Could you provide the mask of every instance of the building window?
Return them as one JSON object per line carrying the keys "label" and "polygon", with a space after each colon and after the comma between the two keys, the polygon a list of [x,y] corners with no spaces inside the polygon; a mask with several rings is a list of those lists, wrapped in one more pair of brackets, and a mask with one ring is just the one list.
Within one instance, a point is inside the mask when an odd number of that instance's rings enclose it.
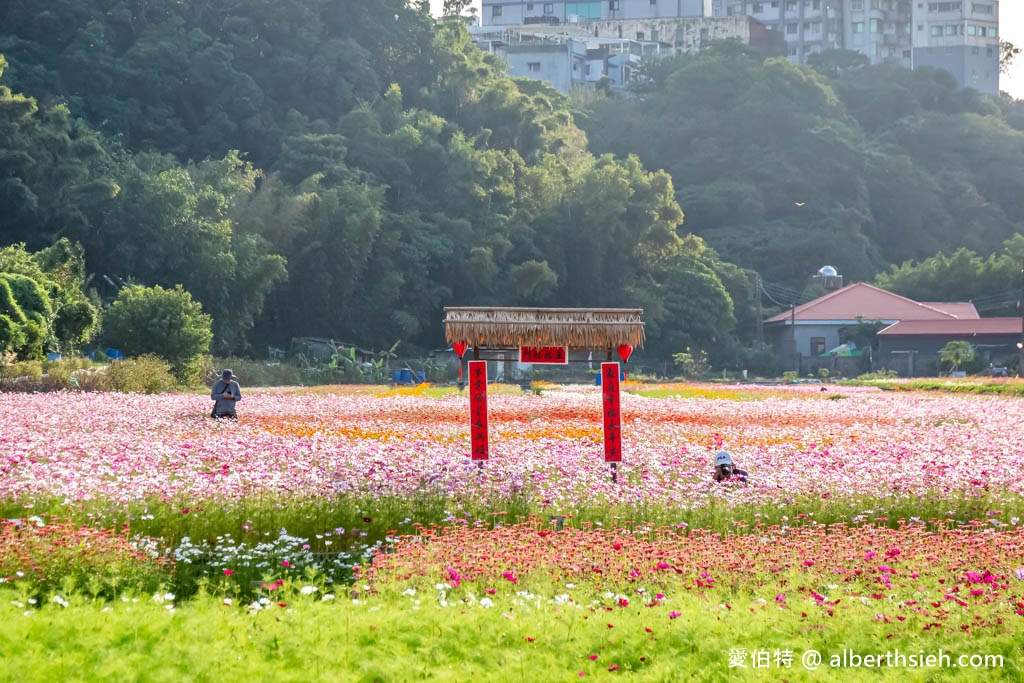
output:
{"label": "building window", "polygon": [[812,337],[810,340],[810,352],[811,356],[818,357],[825,353],[826,349],[826,339],[823,337]]}
{"label": "building window", "polygon": [[976,35],[977,31],[977,27],[973,25],[967,25],[966,30],[966,34],[970,36],[972,36]]}
{"label": "building window", "polygon": [[851,2],[851,11],[863,11],[864,7],[863,2],[859,1]]}
{"label": "building window", "polygon": [[946,25],[944,28],[944,36],[953,36],[957,35],[957,25]]}
{"label": "building window", "polygon": [[770,3],[770,7],[774,9],[778,9],[779,7],[779,0],[772,0]]}
{"label": "building window", "polygon": [[869,22],[869,33],[878,33],[878,19],[871,19]]}
{"label": "building window", "polygon": [[541,68],[540,62],[527,62],[527,71],[535,73],[540,72]]}
{"label": "building window", "polygon": [[797,4],[796,0],[787,0],[785,6],[785,10],[788,12],[795,12],[797,9]]}
{"label": "building window", "polygon": [[650,0],[650,3],[648,3],[652,6],[657,5],[657,0]]}
{"label": "building window", "polygon": [[752,6],[752,13],[759,14],[764,12],[763,3],[759,2],[755,2]]}
{"label": "building window", "polygon": [[972,12],[979,14],[993,14],[993,5],[989,4],[982,4],[974,3],[972,6]]}
{"label": "building window", "polygon": [[534,9],[534,3],[532,2],[527,2],[526,5],[526,11],[533,11]]}
{"label": "building window", "polygon": [[910,59],[911,57],[911,51],[909,50],[904,50],[902,54],[903,58],[906,59]]}
{"label": "building window", "polygon": [[934,37],[942,35],[942,26],[931,26],[930,31],[930,35]]}
{"label": "building window", "polygon": [[864,33],[864,22],[853,22],[852,29],[854,33]]}
{"label": "building window", "polygon": [[637,32],[636,35],[636,40],[639,42],[643,42],[645,39],[645,33],[643,32]]}
{"label": "building window", "polygon": [[502,16],[502,5],[492,5],[492,17],[498,17]]}
{"label": "building window", "polygon": [[980,48],[976,46],[972,46],[971,50],[971,54],[975,56],[979,55],[980,53]]}
{"label": "building window", "polygon": [[620,4],[619,0],[609,0],[609,10],[614,11],[618,10]]}
{"label": "building window", "polygon": [[799,25],[795,23],[791,23],[786,25],[786,33],[791,35],[793,34],[797,34]]}
{"label": "building window", "polygon": [[544,15],[554,15],[554,3],[544,3],[543,10]]}

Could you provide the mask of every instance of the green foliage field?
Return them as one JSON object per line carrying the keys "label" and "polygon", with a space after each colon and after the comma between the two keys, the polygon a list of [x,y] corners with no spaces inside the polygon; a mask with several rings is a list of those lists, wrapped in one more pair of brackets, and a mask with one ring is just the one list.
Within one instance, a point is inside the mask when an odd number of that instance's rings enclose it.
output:
{"label": "green foliage field", "polygon": [[[276,681],[549,681],[594,680],[668,681],[689,680],[850,680],[917,681],[962,680],[966,673],[955,668],[879,668],[829,667],[828,661],[846,650],[863,655],[883,653],[967,655],[980,654],[999,658],[969,674],[985,680],[1019,680],[1021,649],[1013,627],[994,627],[965,639],[956,633],[929,637],[926,644],[909,628],[890,638],[893,627],[877,618],[877,607],[854,602],[839,621],[820,614],[803,616],[798,606],[785,611],[752,595],[746,587],[714,595],[669,597],[661,607],[650,608],[629,588],[606,599],[552,584],[487,596],[428,587],[413,594],[368,594],[361,589],[300,582],[289,583],[245,604],[212,587],[209,593],[183,603],[171,594],[126,595],[109,602],[54,592],[33,605],[10,589],[0,588],[0,644],[5,652],[0,681],[26,683],[62,680],[177,681],[271,680]],[[826,661],[818,671],[807,670],[801,659],[809,649],[822,653]],[[744,666],[730,666],[732,649],[745,649]],[[752,667],[755,650],[769,652],[766,666]],[[618,595],[628,596],[629,606],[620,608]]]}

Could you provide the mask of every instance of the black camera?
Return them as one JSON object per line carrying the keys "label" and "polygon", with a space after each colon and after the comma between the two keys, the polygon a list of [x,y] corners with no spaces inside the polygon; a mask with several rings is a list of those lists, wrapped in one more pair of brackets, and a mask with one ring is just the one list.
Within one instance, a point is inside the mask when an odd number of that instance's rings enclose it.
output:
{"label": "black camera", "polygon": [[733,470],[733,465],[721,465],[721,472],[722,476],[727,477],[732,476]]}

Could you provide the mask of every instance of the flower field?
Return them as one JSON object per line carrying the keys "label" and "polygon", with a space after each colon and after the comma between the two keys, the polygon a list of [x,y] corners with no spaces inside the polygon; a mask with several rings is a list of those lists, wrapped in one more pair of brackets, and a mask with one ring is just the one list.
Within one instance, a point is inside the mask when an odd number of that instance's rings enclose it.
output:
{"label": "flower field", "polygon": [[[504,646],[536,650],[535,671],[558,672],[551,680],[630,673],[653,680],[675,680],[680,662],[671,648],[688,648],[687,665],[713,667],[709,680],[752,669],[759,643],[769,650],[770,678],[782,677],[780,652],[796,652],[794,679],[824,675],[800,666],[799,653],[813,648],[953,649],[998,653],[1004,661],[988,678],[1019,679],[1024,658],[1019,639],[1024,617],[1024,401],[1010,397],[901,392],[845,387],[660,387],[651,396],[629,383],[623,397],[623,459],[614,482],[603,458],[599,388],[550,386],[535,394],[497,388],[489,400],[491,459],[480,467],[470,461],[467,395],[357,388],[249,390],[235,422],[209,420],[205,395],[0,394],[0,515],[0,586],[26,616],[75,608],[68,595],[90,595],[118,612],[125,596],[166,591],[182,596],[170,613],[212,604],[257,619],[269,612],[307,615],[332,608],[371,626],[386,614],[441,629],[465,622],[464,633],[489,634]],[[748,485],[712,483],[710,458],[724,448],[750,476]],[[431,654],[459,680],[474,674],[467,651]],[[711,629],[721,646],[709,649],[690,642],[695,628]],[[395,636],[389,647],[414,655],[426,641]],[[367,680],[406,680],[394,671],[368,672],[337,666]],[[375,629],[366,647],[386,646]],[[313,600],[330,592],[345,600]]]}

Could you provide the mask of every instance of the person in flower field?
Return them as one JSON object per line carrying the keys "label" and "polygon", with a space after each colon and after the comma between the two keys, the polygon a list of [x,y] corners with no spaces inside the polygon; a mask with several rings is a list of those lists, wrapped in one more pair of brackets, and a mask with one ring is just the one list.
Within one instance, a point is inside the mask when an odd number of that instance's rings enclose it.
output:
{"label": "person in flower field", "polygon": [[234,377],[231,369],[224,369],[221,378],[214,385],[211,392],[211,399],[215,401],[211,417],[237,419],[236,404],[242,398],[239,384]]}
{"label": "person in flower field", "polygon": [[730,453],[726,451],[721,451],[716,454],[714,462],[715,468],[713,477],[716,482],[733,481],[743,483],[747,483],[748,473],[736,466]]}

